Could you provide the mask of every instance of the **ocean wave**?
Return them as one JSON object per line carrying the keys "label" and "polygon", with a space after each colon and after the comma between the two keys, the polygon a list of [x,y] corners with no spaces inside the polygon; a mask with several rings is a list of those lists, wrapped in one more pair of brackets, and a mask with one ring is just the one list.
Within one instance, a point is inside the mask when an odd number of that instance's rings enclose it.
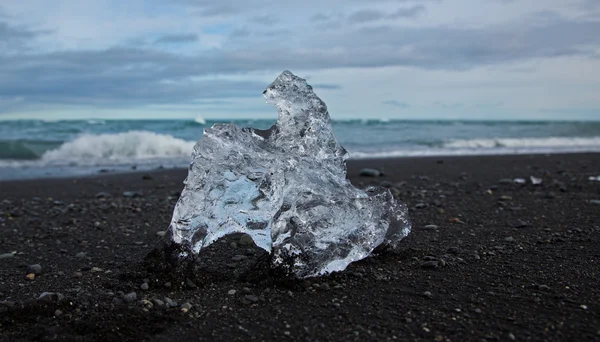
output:
{"label": "ocean wave", "polygon": [[547,137],[543,138],[507,138],[485,139],[474,139],[454,140],[444,143],[442,147],[454,149],[458,148],[477,149],[504,148],[577,148],[600,148],[600,137]]}
{"label": "ocean wave", "polygon": [[96,165],[120,163],[134,163],[144,159],[169,158],[185,158],[189,159],[195,142],[176,138],[169,135],[145,131],[131,131],[122,133],[93,135],[89,134],[82,135],[75,139],[65,143],[56,149],[47,151],[41,157],[42,164],[59,165],[63,164],[76,165]]}
{"label": "ocean wave", "polygon": [[203,117],[199,115],[200,116],[197,116],[194,120],[195,123],[202,125],[206,125],[206,121]]}
{"label": "ocean wave", "polygon": [[39,140],[0,140],[0,160],[4,160],[8,159],[15,160],[32,160],[39,159],[47,151],[60,146],[62,142]]}

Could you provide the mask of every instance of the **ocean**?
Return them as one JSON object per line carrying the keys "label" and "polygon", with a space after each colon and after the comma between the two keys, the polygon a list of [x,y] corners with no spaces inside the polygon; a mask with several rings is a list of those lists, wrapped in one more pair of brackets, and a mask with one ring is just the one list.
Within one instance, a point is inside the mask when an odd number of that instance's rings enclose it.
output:
{"label": "ocean", "polygon": [[[147,170],[159,168],[187,167],[193,146],[201,137],[204,129],[218,122],[231,123],[263,129],[269,128],[277,120],[219,120],[215,121],[199,119],[192,120],[111,120],[48,121],[34,120],[0,121],[0,180],[30,178],[87,175],[99,172],[120,172],[128,170]],[[600,122],[512,121],[415,121],[393,120],[333,120],[333,128],[338,140],[350,153],[350,158],[372,158],[393,157],[548,153],[600,152]]]}

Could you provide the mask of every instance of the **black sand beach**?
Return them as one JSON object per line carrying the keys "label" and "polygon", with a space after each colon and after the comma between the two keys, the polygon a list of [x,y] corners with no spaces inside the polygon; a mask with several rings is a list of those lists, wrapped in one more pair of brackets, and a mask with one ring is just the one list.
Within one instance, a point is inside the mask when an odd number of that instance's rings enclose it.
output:
{"label": "black sand beach", "polygon": [[[307,280],[280,280],[267,272],[264,253],[242,243],[239,236],[228,237],[205,251],[198,272],[161,270],[155,255],[147,256],[160,243],[158,233],[166,230],[187,170],[158,170],[150,173],[106,174],[83,178],[0,182],[0,341],[91,341],[286,340],[309,341],[489,341],[502,340],[563,341],[600,341],[600,183],[587,178],[600,175],[600,154],[543,155],[413,158],[350,161],[349,179],[356,185],[383,184],[409,205],[413,230],[398,252],[384,252],[352,265],[344,272]],[[386,176],[374,178],[358,177],[363,166],[384,170]],[[529,183],[530,175],[544,180],[539,186]],[[514,184],[513,178],[527,178],[527,184]]]}

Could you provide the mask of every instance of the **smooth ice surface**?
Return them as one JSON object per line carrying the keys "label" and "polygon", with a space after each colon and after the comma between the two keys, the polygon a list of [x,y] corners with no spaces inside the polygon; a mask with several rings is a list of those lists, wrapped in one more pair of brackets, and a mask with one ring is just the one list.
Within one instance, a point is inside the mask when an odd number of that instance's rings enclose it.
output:
{"label": "smooth ice surface", "polygon": [[205,132],[201,140],[195,145],[185,187],[175,208],[170,228],[174,242],[189,247],[194,254],[227,234],[248,233],[258,246],[273,254],[273,265],[282,267],[298,277],[307,277],[345,269],[349,263],[365,258],[378,246],[382,244],[395,248],[400,240],[409,235],[410,229],[406,206],[395,201],[389,190],[382,188],[356,189],[346,178],[346,160],[349,154],[336,142],[325,103],[316,96],[305,80],[285,71],[265,90],[264,95],[268,103],[275,105],[279,113],[277,124],[265,131],[248,128],[240,128],[232,124],[216,124]]}

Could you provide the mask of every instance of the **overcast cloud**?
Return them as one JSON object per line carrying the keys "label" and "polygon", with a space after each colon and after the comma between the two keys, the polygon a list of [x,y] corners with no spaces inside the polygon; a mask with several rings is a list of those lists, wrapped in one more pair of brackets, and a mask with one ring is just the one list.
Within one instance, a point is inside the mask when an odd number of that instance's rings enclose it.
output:
{"label": "overcast cloud", "polygon": [[600,119],[600,8],[595,0],[551,0],[538,4],[496,0],[448,0],[306,1],[299,3],[257,0],[219,2],[204,0],[179,0],[172,2],[133,0],[124,4],[115,0],[103,2],[60,0],[51,9],[40,0],[7,0],[0,9],[0,118],[53,117],[85,116],[90,108],[110,115],[111,111],[126,117],[144,117],[152,107],[154,116],[257,117],[275,116],[267,104],[261,113],[261,92],[281,71],[288,69],[308,79],[327,103],[333,117],[512,119]]}

